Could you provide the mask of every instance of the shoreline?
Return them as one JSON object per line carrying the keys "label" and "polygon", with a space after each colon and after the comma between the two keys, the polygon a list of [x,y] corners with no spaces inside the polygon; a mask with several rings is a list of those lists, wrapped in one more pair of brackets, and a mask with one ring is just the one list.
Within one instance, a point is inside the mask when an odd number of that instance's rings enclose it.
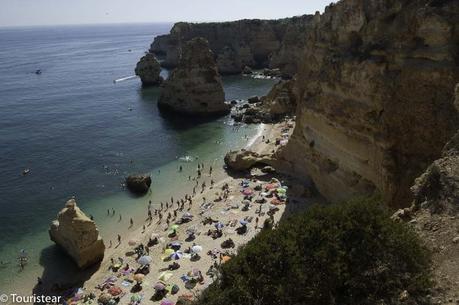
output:
{"label": "shoreline", "polygon": [[[214,168],[212,175],[208,174],[208,166],[216,160],[199,160],[198,164],[204,161],[205,167],[203,176],[198,183],[206,182],[207,186],[204,192],[196,194],[193,198],[193,205],[189,211],[194,217],[191,222],[179,227],[178,232],[179,239],[183,244],[182,251],[193,244],[183,240],[187,228],[194,227],[199,232],[193,242],[203,247],[203,252],[199,261],[192,263],[189,259],[183,258],[177,261],[181,266],[173,275],[169,281],[179,286],[180,292],[176,295],[168,295],[168,299],[175,301],[179,294],[189,292],[198,293],[210,284],[211,278],[206,274],[208,269],[216,261],[204,253],[217,248],[221,250],[220,243],[230,237],[237,246],[229,252],[234,254],[237,247],[246,243],[256,235],[267,216],[264,210],[264,217],[260,217],[258,224],[260,227],[256,228],[251,222],[247,234],[240,236],[236,234],[233,228],[225,227],[221,238],[214,240],[204,234],[211,227],[201,224],[204,217],[216,218],[225,224],[235,220],[245,218],[253,220],[257,217],[255,213],[258,207],[254,205],[246,212],[229,208],[229,205],[242,201],[243,197],[239,190],[239,185],[243,179],[234,178],[227,174],[224,168]],[[94,288],[114,274],[110,271],[111,257],[115,260],[121,256],[131,266],[137,266],[134,257],[126,256],[133,248],[127,241],[136,240],[145,245],[152,234],[159,234],[168,241],[166,232],[169,226],[164,223],[164,217],[162,223],[157,223],[158,219],[155,215],[151,224],[145,224],[145,231],[141,225],[132,230],[127,229],[123,230],[121,245],[110,247],[108,241],[104,240],[106,247],[105,256],[97,270],[85,282],[83,287],[86,292],[94,292],[97,296],[101,292]],[[286,122],[274,124],[261,124],[257,132],[248,142],[244,148],[260,153],[267,153],[275,148],[274,139],[281,134],[281,129],[285,128]],[[146,277],[143,285],[144,289],[139,293],[144,293],[146,298],[150,298],[155,291],[151,288],[156,282],[162,268],[166,268],[171,262],[163,262],[160,258],[165,244],[160,244],[150,248],[150,254],[153,259],[150,272]],[[180,278],[181,274],[185,274],[194,268],[201,270],[204,277],[204,283],[191,291],[186,289]],[[222,202],[209,201],[208,199],[218,193],[224,184],[228,184],[230,191],[228,201]],[[281,218],[285,209],[285,205],[279,205],[279,210],[274,216],[275,223]],[[215,183],[213,188],[209,188],[210,179],[221,176]],[[129,304],[129,297],[123,297],[118,304]],[[203,202],[210,203],[211,207],[204,211],[201,207]],[[147,207],[150,196],[145,197],[146,204],[145,213],[147,219]],[[159,208],[159,203],[152,203],[152,209]],[[270,140],[269,144],[259,139],[263,137]],[[171,195],[176,199],[177,192],[171,191]],[[130,291],[121,286],[128,296]],[[40,289],[50,290],[49,285]],[[59,282],[61,279],[56,278],[51,280]],[[178,213],[179,217],[187,210]],[[190,184],[196,183],[194,177]]]}

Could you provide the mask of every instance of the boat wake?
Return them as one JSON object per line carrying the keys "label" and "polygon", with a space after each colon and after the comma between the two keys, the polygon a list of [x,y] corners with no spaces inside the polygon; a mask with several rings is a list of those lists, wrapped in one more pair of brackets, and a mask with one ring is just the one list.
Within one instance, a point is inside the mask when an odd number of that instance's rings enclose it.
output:
{"label": "boat wake", "polygon": [[137,78],[137,76],[136,75],[132,75],[132,76],[125,77],[114,80],[113,82],[116,83],[125,81]]}

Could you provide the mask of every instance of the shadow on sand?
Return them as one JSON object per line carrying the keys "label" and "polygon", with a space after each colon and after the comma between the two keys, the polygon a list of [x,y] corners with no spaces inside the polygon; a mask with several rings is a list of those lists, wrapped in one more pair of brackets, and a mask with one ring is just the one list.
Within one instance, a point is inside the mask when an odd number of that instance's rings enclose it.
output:
{"label": "shadow on sand", "polygon": [[70,257],[57,245],[53,245],[41,250],[39,263],[44,269],[41,277],[41,284],[39,281],[33,289],[33,293],[39,295],[64,296],[68,295],[70,291],[82,286],[99,268],[100,264],[92,266],[85,270],[80,270]]}

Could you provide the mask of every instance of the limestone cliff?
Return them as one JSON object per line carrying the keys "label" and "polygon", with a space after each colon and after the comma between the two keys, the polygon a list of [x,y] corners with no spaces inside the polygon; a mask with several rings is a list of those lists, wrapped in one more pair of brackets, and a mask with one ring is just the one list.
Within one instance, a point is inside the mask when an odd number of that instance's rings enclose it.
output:
{"label": "limestone cliff", "polygon": [[99,234],[96,224],[81,211],[76,204],[75,200],[72,199],[66,202],[65,208],[60,211],[56,220],[52,222],[49,232],[51,240],[63,248],[72,258],[79,267],[83,269],[101,261],[104,256],[105,246],[103,241]]}
{"label": "limestone cliff", "polygon": [[182,47],[189,40],[196,37],[202,37],[209,41],[209,45],[215,55],[220,74],[230,74],[241,73],[245,66],[256,68],[280,68],[285,77],[291,77],[296,73],[299,60],[301,56],[301,52],[304,47],[307,30],[313,16],[304,16],[274,20],[243,20],[219,23],[189,23],[181,22],[175,24],[169,34],[156,37],[150,48],[150,52],[166,57],[162,63],[163,67],[173,68],[177,66],[179,61]]}
{"label": "limestone cliff", "polygon": [[214,115],[225,114],[229,112],[230,108],[225,102],[225,96],[221,79],[212,53],[209,48],[208,43],[204,38],[196,38],[189,41],[184,45],[182,54],[178,66],[164,83],[158,103],[159,107],[176,112],[194,115]]}
{"label": "limestone cliff", "polygon": [[459,80],[459,1],[423,0],[416,1],[400,0],[342,0],[336,4],[328,6],[323,14],[314,16],[312,27],[307,33],[305,51],[297,78],[296,89],[298,98],[297,123],[293,136],[280,157],[285,162],[288,171],[300,176],[310,175],[321,193],[333,201],[340,201],[356,195],[380,191],[391,206],[401,206],[411,203],[412,196],[409,190],[415,178],[434,160],[439,157],[443,146],[459,127],[459,116],[453,105],[453,87]]}
{"label": "limestone cliff", "polygon": [[[440,158],[434,161],[422,175],[415,180],[415,184],[411,189],[414,195],[414,208],[427,208],[434,212],[448,212],[454,215],[459,211],[459,131],[455,135],[444,147]],[[459,83],[456,87],[456,92],[455,96],[456,106],[459,110]]]}

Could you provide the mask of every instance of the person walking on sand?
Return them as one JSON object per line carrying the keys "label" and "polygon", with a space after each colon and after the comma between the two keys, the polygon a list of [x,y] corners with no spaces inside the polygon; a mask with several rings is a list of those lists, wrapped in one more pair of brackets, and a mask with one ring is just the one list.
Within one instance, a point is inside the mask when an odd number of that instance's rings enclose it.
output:
{"label": "person walking on sand", "polygon": [[133,220],[134,219],[130,218],[130,227],[128,228],[131,228],[132,227],[134,223],[133,224]]}
{"label": "person walking on sand", "polygon": [[213,168],[211,165],[209,169],[209,174],[212,175]]}
{"label": "person walking on sand", "polygon": [[179,168],[179,172],[182,172],[183,170],[182,166],[180,164]]}
{"label": "person walking on sand", "polygon": [[116,215],[115,214],[115,209],[112,208],[112,216]]}
{"label": "person walking on sand", "polygon": [[259,219],[260,218],[256,217],[255,222],[255,229],[259,228],[258,227]]}
{"label": "person walking on sand", "polygon": [[111,210],[107,209],[107,216],[110,216],[110,211]]}
{"label": "person walking on sand", "polygon": [[112,240],[110,240],[109,243],[109,248],[113,247],[112,246]]}
{"label": "person walking on sand", "polygon": [[120,213],[119,217],[119,221],[117,222],[121,222],[122,220],[122,215]]}
{"label": "person walking on sand", "polygon": [[118,234],[117,240],[118,238],[118,244],[121,244],[121,235]]}

